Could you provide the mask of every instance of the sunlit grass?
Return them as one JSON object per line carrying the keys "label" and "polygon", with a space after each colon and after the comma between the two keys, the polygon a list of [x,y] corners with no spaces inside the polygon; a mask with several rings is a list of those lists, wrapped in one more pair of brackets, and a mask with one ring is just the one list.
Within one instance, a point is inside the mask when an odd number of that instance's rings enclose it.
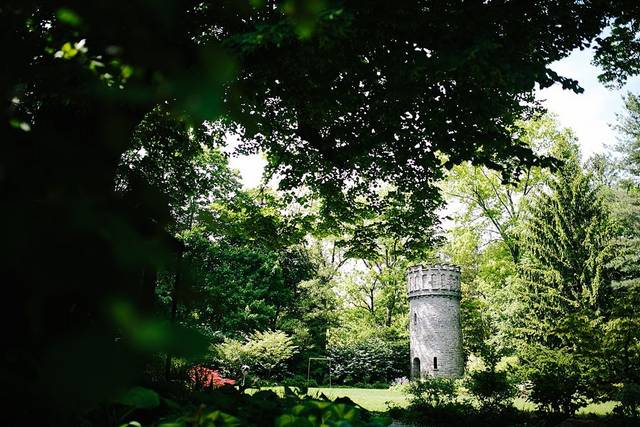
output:
{"label": "sunlit grass", "polygon": [[[383,412],[389,410],[389,405],[403,407],[408,406],[408,398],[401,390],[385,389],[341,388],[343,387],[334,388],[322,387],[320,388],[309,388],[308,394],[312,397],[318,397],[322,394],[333,400],[340,397],[346,397],[350,399],[355,403],[370,411]],[[611,413],[617,402],[604,402],[591,404],[577,411],[577,415],[606,415]],[[533,411],[536,409],[536,405],[522,398],[516,398],[513,405],[520,410]],[[284,387],[270,387],[265,389],[273,390],[279,394],[283,394]]]}
{"label": "sunlit grass", "polygon": [[388,410],[389,404],[404,407],[408,405],[408,400],[402,391],[397,390],[383,389],[342,388],[309,388],[309,395],[316,396],[321,393],[332,399],[340,397],[347,397],[357,404],[368,410],[373,411],[382,412]]}

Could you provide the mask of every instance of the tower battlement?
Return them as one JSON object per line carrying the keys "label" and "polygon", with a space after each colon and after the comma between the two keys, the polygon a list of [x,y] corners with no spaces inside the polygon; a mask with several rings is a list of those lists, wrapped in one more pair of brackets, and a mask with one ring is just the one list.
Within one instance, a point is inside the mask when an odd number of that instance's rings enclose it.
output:
{"label": "tower battlement", "polygon": [[430,266],[417,265],[410,267],[407,271],[407,289],[409,299],[420,297],[437,296],[447,296],[456,298],[460,298],[460,267],[448,264],[435,264]]}

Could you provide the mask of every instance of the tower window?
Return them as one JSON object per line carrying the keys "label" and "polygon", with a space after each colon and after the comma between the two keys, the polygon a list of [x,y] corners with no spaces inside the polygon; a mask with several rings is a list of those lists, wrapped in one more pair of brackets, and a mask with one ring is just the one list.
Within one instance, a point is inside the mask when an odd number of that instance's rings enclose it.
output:
{"label": "tower window", "polygon": [[437,357],[434,357],[433,360],[433,366],[434,370],[437,370],[438,368],[438,362]]}
{"label": "tower window", "polygon": [[414,325],[417,324],[417,313],[414,312]]}

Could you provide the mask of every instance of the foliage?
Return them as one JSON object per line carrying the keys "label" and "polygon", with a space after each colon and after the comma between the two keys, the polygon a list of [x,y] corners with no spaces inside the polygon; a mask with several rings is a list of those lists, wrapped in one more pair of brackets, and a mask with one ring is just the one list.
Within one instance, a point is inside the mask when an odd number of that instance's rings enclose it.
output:
{"label": "foliage", "polygon": [[380,418],[369,421],[362,420],[361,409],[345,403],[313,401],[308,401],[295,406],[276,419],[275,425],[279,427],[294,426],[315,426],[319,427],[328,426],[338,426],[346,424],[354,427],[361,426],[382,426],[390,424],[388,420]]}
{"label": "foliage", "polygon": [[557,288],[558,298],[567,298],[567,302],[558,302],[570,311],[570,301],[580,302],[592,307],[602,306],[607,292],[607,273],[605,269],[606,262],[612,255],[609,247],[612,236],[610,222],[600,190],[593,183],[592,178],[581,170],[576,145],[558,147],[566,163],[555,178],[549,183],[551,191],[549,194],[542,193],[537,198],[532,207],[526,236],[528,260],[523,265],[526,276],[541,285]]}
{"label": "foliage", "polygon": [[621,140],[616,149],[622,154],[623,170],[627,174],[626,178],[638,185],[640,184],[638,180],[640,176],[640,99],[638,95],[630,93],[624,98],[625,108],[624,113],[618,115],[618,120],[615,129],[619,132]]}
{"label": "foliage", "polygon": [[392,390],[399,390],[404,391],[408,386],[410,382],[409,378],[407,377],[398,377],[392,380],[389,389]]}
{"label": "foliage", "polygon": [[482,408],[488,411],[496,411],[502,408],[511,406],[516,393],[516,387],[510,379],[506,371],[498,371],[494,369],[490,369],[475,371],[469,374],[468,380],[465,384],[466,387],[473,396],[477,398]]}
{"label": "foliage", "polygon": [[[524,168],[518,179],[505,184],[500,174],[487,168],[469,163],[464,163],[451,169],[442,185],[443,192],[455,213],[450,214],[454,222],[447,232],[447,241],[439,249],[450,262],[460,266],[462,271],[461,283],[462,291],[461,308],[465,356],[486,356],[487,350],[496,349],[504,356],[514,350],[513,334],[523,298],[518,294],[517,272],[524,246],[523,235],[528,218],[532,196],[544,189],[546,180],[550,179],[551,171],[534,166]],[[552,115],[540,115],[526,121],[518,121],[513,129],[526,144],[539,154],[550,153],[558,146],[575,143],[575,137],[569,129],[562,128]]]}
{"label": "foliage", "polygon": [[[408,302],[406,296],[405,273],[408,266],[408,260],[400,253],[392,254],[388,252],[379,258],[369,259],[359,259],[362,268],[355,268],[349,273],[344,275],[344,280],[339,289],[344,295],[344,304],[354,310],[365,311],[362,315],[377,325],[391,328],[399,319],[403,319],[408,307]],[[401,250],[399,247],[393,250]]]}
{"label": "foliage", "polygon": [[241,369],[243,365],[248,365],[251,373],[260,378],[271,380],[284,375],[287,362],[298,352],[298,348],[293,344],[293,339],[282,331],[269,331],[261,332],[257,331],[250,336],[245,343],[228,338],[224,343],[216,345],[214,351],[214,360],[220,364],[226,374],[235,378],[241,378]]}
{"label": "foliage", "polygon": [[638,34],[640,30],[640,25],[637,19],[638,13],[638,4],[632,1],[608,2],[606,6],[611,17],[616,17],[611,20],[609,31],[596,38],[597,45],[594,62],[605,70],[599,77],[600,80],[611,85],[622,85],[631,76],[637,73],[640,69],[640,58],[638,54]]}
{"label": "foliage", "polygon": [[[592,176],[584,171],[580,165],[577,147],[572,144],[556,147],[558,155],[562,154],[565,164],[549,182],[549,190],[538,195],[532,204],[525,235],[525,254],[519,267],[521,277],[519,293],[522,301],[517,329],[518,350],[524,367],[531,363],[541,363],[532,380],[541,392],[534,398],[548,405],[555,405],[554,410],[573,411],[580,401],[574,397],[579,393],[596,399],[606,390],[602,388],[607,372],[602,362],[604,326],[611,302],[611,270],[606,266],[613,256],[612,246],[613,230],[601,190],[593,182]],[[564,379],[553,385],[543,385],[549,380],[548,373],[555,371]],[[583,382],[588,370],[591,380]],[[550,393],[547,400],[539,394]],[[536,351],[542,351],[538,356],[531,356]]]}
{"label": "foliage", "polygon": [[633,383],[624,383],[618,392],[616,397],[619,402],[614,411],[624,416],[631,417],[640,417],[640,385]]}
{"label": "foliage", "polygon": [[407,391],[411,404],[416,405],[425,405],[431,407],[440,407],[454,403],[457,397],[457,386],[456,381],[448,378],[434,377],[430,377],[411,381]]}
{"label": "foliage", "polygon": [[202,365],[197,365],[192,367],[188,371],[188,376],[193,387],[198,390],[204,390],[214,388],[222,387],[226,385],[231,385],[235,384],[235,380],[222,377],[218,371]]}
{"label": "foliage", "polygon": [[195,127],[187,118],[173,113],[166,104],[155,108],[145,116],[135,129],[129,149],[122,155],[116,178],[116,189],[120,192],[137,192],[144,191],[141,186],[154,193],[159,200],[149,200],[153,203],[168,203],[171,219],[171,231],[176,232],[190,228],[208,205],[213,202],[219,204],[228,203],[240,190],[239,174],[230,170],[227,157],[217,148],[222,142],[223,136],[219,133],[212,133],[203,125]]}
{"label": "foliage", "polygon": [[303,249],[294,247],[273,249],[247,244],[234,244],[223,240],[211,241],[204,232],[196,229],[186,235],[186,245],[185,262],[190,267],[186,278],[188,286],[183,286],[180,296],[184,321],[193,325],[207,324],[212,329],[235,335],[280,327],[287,316],[298,317],[297,298],[304,293],[299,287],[302,282],[310,278],[313,267],[307,254]]}
{"label": "foliage", "polygon": [[[617,173],[608,173],[608,184],[605,194],[614,226],[613,255],[606,267],[612,271],[612,302],[604,329],[604,337],[603,348],[606,360],[610,361],[609,372],[609,383],[616,384],[629,384],[630,396],[633,396],[633,384],[640,382],[640,373],[637,368],[640,357],[638,330],[640,318],[638,311],[638,306],[640,295],[640,228],[640,195],[638,184],[639,163],[638,152],[638,131],[640,120],[638,98],[630,94],[625,100],[626,112],[618,117],[617,129],[621,134],[620,142],[616,148],[621,157],[620,161],[602,159],[605,167],[601,169],[617,171]],[[612,386],[609,391],[609,396],[614,399],[622,391]]]}
{"label": "foliage", "polygon": [[[197,394],[191,394],[188,400],[181,400],[170,407],[156,408],[156,416],[161,415],[161,420],[157,425],[166,427],[185,426],[255,426],[272,425],[335,426],[348,425],[364,427],[382,427],[390,424],[390,420],[382,417],[374,417],[366,411],[357,407],[350,401],[344,398],[333,401],[313,399],[299,395],[290,389],[286,389],[284,397],[270,391],[259,391],[252,395],[242,394],[232,388],[224,388]],[[148,414],[139,410],[135,415],[130,415],[125,418],[144,420]],[[141,425],[132,420],[128,425]]]}
{"label": "foliage", "polygon": [[160,405],[160,398],[157,392],[153,390],[138,386],[130,389],[118,399],[118,403],[131,407],[139,409],[153,408]]}
{"label": "foliage", "polygon": [[328,355],[331,359],[332,377],[334,382],[347,385],[360,384],[370,384],[378,382],[388,383],[393,379],[408,374],[407,360],[409,360],[409,353],[408,342],[404,341],[392,342],[373,337],[363,341],[352,343],[339,344],[329,347]]}
{"label": "foliage", "polygon": [[587,401],[585,395],[586,379],[583,370],[583,366],[571,353],[561,350],[550,350],[539,348],[534,348],[523,362],[526,372],[525,376],[528,382],[529,393],[529,399],[538,405],[541,409],[572,416],[578,408],[585,405]]}
{"label": "foliage", "polygon": [[[520,22],[493,5],[458,5],[455,12],[443,3],[430,5],[427,14],[420,4],[406,3],[396,10],[380,7],[329,4],[320,17],[313,37],[300,42],[267,26],[258,28],[248,34],[232,34],[224,41],[241,53],[243,66],[238,84],[242,95],[236,112],[243,122],[249,122],[243,137],[248,149],[267,148],[271,169],[282,176],[281,189],[289,189],[301,183],[323,194],[326,204],[323,210],[335,218],[359,218],[367,208],[359,205],[357,195],[373,199],[380,209],[392,210],[397,206],[408,206],[406,214],[389,218],[392,226],[387,228],[365,223],[361,228],[394,234],[404,225],[404,231],[419,239],[431,222],[432,203],[424,204],[419,200],[434,200],[433,181],[440,175],[441,153],[447,157],[447,166],[472,158],[475,163],[496,167],[516,164],[504,158],[533,160],[530,150],[514,141],[509,125],[524,112],[531,112],[531,92],[537,81],[544,88],[556,81],[579,92],[576,82],[559,76],[544,65],[561,57],[600,31],[603,16],[612,12],[607,8],[579,2],[543,4],[529,2],[519,12],[531,17],[524,32]],[[375,193],[376,181],[391,181],[396,187],[394,194],[383,203]],[[436,120],[424,111],[436,111],[444,117],[452,114],[466,119]],[[383,18],[391,23],[381,32],[371,26]],[[224,8],[213,7],[206,12],[208,17],[221,15]],[[389,102],[386,97],[392,93],[405,94]],[[265,58],[273,59],[269,68],[261,65]],[[503,62],[490,60],[499,52]],[[324,57],[332,57],[331,66],[324,61]],[[436,16],[448,17],[444,20],[430,19]],[[339,45],[340,55],[333,54]]]}
{"label": "foliage", "polygon": [[483,358],[484,365],[482,369],[476,369],[469,373],[465,379],[464,384],[472,396],[473,396],[479,401],[481,409],[490,413],[498,413],[506,408],[511,407],[517,391],[514,379],[510,374],[508,364],[505,369],[498,369],[498,364],[502,355],[500,351],[493,347],[486,346],[482,349],[481,354]]}
{"label": "foliage", "polygon": [[[532,164],[524,168],[516,179],[506,184],[499,173],[486,167],[479,166],[470,162],[465,162],[452,168],[442,185],[443,190],[448,200],[462,205],[455,217],[458,223],[467,224],[473,223],[484,239],[491,240],[500,239],[508,250],[514,263],[519,263],[521,248],[520,233],[528,202],[528,198],[544,184],[544,180],[548,175],[548,171]],[[520,121],[515,124],[514,129],[521,141],[538,154],[549,154],[552,146],[576,139],[569,129],[561,128],[554,117],[548,114],[538,116],[526,121]]]}

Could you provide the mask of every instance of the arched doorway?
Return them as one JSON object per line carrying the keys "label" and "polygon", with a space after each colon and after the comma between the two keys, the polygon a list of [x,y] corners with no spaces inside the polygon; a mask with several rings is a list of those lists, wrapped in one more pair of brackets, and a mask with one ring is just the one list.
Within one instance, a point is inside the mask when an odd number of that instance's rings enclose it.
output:
{"label": "arched doorway", "polygon": [[412,378],[417,379],[419,379],[421,376],[420,364],[420,360],[417,356],[413,359],[412,368]]}

